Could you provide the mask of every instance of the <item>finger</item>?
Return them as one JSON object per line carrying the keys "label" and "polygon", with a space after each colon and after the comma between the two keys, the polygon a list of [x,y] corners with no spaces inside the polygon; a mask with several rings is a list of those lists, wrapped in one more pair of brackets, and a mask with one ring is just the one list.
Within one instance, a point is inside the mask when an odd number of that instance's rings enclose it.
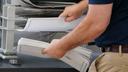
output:
{"label": "finger", "polygon": [[54,42],[59,41],[59,39],[53,39],[51,42],[51,43]]}
{"label": "finger", "polygon": [[42,49],[41,52],[43,54],[47,54],[47,51],[44,49]]}
{"label": "finger", "polygon": [[60,14],[59,18],[64,17],[64,20],[65,22],[68,16],[68,14],[64,12]]}
{"label": "finger", "polygon": [[69,15],[65,12],[64,12],[60,14],[59,17],[67,17]]}
{"label": "finger", "polygon": [[76,19],[74,16],[71,16],[66,18],[66,22],[68,22],[72,21]]}

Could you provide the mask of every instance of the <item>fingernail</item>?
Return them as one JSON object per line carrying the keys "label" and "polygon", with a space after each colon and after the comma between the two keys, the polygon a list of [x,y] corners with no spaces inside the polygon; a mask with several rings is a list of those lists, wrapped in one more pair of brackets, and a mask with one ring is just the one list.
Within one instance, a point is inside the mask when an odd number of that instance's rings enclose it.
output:
{"label": "fingernail", "polygon": [[41,50],[42,55],[43,54],[45,54],[47,53],[43,50],[45,49]]}

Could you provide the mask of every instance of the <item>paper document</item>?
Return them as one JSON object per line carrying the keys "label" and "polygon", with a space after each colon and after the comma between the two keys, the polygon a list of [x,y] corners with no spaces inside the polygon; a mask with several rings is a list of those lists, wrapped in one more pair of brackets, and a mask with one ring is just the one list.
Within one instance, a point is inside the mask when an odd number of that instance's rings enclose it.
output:
{"label": "paper document", "polygon": [[32,32],[47,31],[69,31],[76,27],[82,20],[85,16],[81,16],[81,17],[73,21],[69,22],[65,22],[64,18],[60,17],[62,18],[55,17],[51,18],[29,18],[26,25],[24,29],[24,31]]}
{"label": "paper document", "polygon": [[[92,53],[93,52],[85,48],[79,47],[76,48],[66,53],[66,54],[63,58],[59,59],[73,67],[81,72],[86,72],[86,71],[88,67],[90,62],[90,58]],[[22,54],[34,56],[44,58],[48,58],[48,56],[41,54],[41,50],[44,48],[47,48],[49,45],[49,43],[44,42],[30,39],[22,38],[21,38],[18,43],[17,51],[18,50],[17,52],[20,54]]]}

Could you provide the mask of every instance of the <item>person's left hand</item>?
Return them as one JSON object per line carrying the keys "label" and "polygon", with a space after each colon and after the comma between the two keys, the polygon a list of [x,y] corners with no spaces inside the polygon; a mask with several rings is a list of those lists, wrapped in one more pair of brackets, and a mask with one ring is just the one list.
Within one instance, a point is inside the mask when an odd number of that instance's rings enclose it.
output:
{"label": "person's left hand", "polygon": [[49,46],[49,47],[43,50],[42,49],[42,54],[45,54],[53,58],[62,58],[65,54],[67,51],[62,48],[59,44],[60,39],[59,41],[59,39],[54,39]]}

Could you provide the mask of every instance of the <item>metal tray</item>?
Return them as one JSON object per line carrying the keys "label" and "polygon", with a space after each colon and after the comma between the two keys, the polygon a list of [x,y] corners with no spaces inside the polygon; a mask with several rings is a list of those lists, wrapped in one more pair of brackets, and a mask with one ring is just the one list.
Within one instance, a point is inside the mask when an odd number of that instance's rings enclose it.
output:
{"label": "metal tray", "polygon": [[23,16],[28,17],[56,17],[64,10],[62,9],[48,9],[50,8],[42,9],[35,8],[25,7],[17,7],[16,10],[16,15],[22,16],[25,17]]}
{"label": "metal tray", "polygon": [[36,1],[26,0],[22,0],[23,2],[31,6],[39,8],[64,8],[66,6],[71,5],[76,3],[73,2],[66,2],[52,1],[38,1],[40,2]]}

